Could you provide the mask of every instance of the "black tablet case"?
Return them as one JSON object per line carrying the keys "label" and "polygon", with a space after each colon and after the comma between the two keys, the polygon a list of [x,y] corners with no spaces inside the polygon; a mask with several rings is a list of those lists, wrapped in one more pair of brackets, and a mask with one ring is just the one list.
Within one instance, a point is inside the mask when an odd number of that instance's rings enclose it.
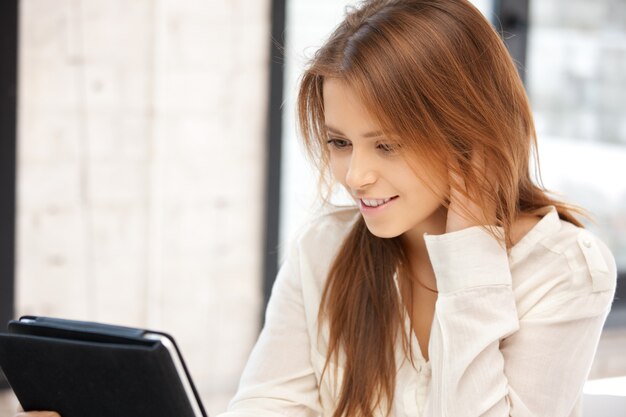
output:
{"label": "black tablet case", "polygon": [[[35,323],[9,322],[8,333],[0,333],[0,365],[24,410],[45,410],[56,411],[65,417],[195,417],[168,351],[160,341],[146,340],[141,337],[147,330],[96,323],[41,317],[24,316]],[[206,417],[202,404],[182,358],[179,354],[202,413]],[[149,331],[166,336],[176,346],[172,337],[162,332]]]}

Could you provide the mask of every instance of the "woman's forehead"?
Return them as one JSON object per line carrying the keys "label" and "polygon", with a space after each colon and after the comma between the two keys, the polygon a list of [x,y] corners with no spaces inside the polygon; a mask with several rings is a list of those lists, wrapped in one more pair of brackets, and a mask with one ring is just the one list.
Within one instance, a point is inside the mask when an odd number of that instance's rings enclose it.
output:
{"label": "woman's forehead", "polygon": [[328,130],[338,134],[346,134],[355,135],[361,137],[375,137],[382,135],[382,130],[377,121],[370,113],[363,102],[354,91],[345,83],[336,79],[332,79],[324,82],[324,119],[326,127]]}

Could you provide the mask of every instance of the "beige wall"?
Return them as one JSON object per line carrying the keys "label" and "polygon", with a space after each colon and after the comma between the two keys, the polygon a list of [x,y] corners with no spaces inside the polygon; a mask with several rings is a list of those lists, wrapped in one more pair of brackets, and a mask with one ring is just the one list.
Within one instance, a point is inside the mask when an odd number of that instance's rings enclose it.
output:
{"label": "beige wall", "polygon": [[222,411],[235,389],[242,366],[257,335],[261,305],[262,217],[270,14],[269,0],[131,0],[21,0],[19,81],[17,314],[46,315],[153,328],[170,332],[177,338],[210,414]]}

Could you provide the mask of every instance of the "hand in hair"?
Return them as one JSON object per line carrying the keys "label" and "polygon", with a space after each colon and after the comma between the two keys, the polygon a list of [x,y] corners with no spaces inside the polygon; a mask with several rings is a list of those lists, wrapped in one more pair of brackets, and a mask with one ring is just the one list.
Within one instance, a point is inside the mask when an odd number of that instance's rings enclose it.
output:
{"label": "hand in hair", "polygon": [[[474,199],[469,197],[468,190],[466,186],[464,178],[459,175],[458,172],[464,172],[456,162],[456,166],[448,168],[450,188],[449,198],[450,202],[447,214],[446,233],[484,224],[494,225],[496,217],[496,209],[492,204],[487,207],[480,206]],[[485,164],[485,160],[484,153],[476,151],[473,154],[471,162],[476,173],[481,177],[489,180],[489,174]],[[488,199],[478,199],[477,201],[491,201]]]}

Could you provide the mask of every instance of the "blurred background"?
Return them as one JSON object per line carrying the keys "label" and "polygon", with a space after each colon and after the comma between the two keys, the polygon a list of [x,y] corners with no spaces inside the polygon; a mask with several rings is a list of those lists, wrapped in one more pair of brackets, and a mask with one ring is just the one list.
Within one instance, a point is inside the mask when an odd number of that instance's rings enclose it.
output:
{"label": "blurred background", "polygon": [[[285,247],[309,218],[318,212],[315,175],[304,158],[294,126],[294,98],[299,75],[308,59],[343,16],[347,0],[6,0],[0,3],[0,134],[0,190],[0,325],[22,315],[42,315],[150,328],[169,332],[177,339],[209,415],[223,411],[234,392],[243,366],[262,325],[264,308]],[[541,172],[544,185],[567,200],[591,209],[598,223],[585,223],[613,249],[620,273],[617,293],[590,376],[596,383],[585,388],[585,416],[623,416],[626,368],[626,168],[626,0],[486,0],[474,2],[502,34],[526,84],[537,124]],[[18,403],[0,374],[0,416],[11,416]]]}

